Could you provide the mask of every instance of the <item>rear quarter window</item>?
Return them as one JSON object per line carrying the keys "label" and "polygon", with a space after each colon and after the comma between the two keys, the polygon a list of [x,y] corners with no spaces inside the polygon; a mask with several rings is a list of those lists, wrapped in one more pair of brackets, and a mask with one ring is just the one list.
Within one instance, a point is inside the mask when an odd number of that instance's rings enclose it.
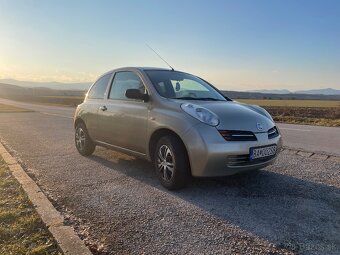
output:
{"label": "rear quarter window", "polygon": [[91,99],[104,99],[106,90],[112,75],[112,73],[105,75],[99,79],[97,80],[88,93],[88,98]]}

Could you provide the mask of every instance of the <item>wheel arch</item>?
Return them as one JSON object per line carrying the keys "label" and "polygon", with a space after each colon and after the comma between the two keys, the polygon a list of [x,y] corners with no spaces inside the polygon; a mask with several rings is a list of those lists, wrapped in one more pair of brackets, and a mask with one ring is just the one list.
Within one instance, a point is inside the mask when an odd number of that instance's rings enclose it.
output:
{"label": "wheel arch", "polygon": [[74,128],[76,128],[76,127],[79,123],[83,123],[86,127],[85,121],[81,118],[79,117],[75,119],[74,124]]}
{"label": "wheel arch", "polygon": [[177,133],[170,129],[166,128],[161,128],[156,130],[155,130],[150,137],[148,147],[148,156],[149,160],[153,161],[154,157],[154,152],[157,145],[158,140],[162,137],[167,135],[171,135],[177,138],[182,144],[185,149],[187,160],[188,158],[189,168],[190,166],[190,171],[191,173],[191,168],[190,159],[189,155],[188,150],[183,140]]}

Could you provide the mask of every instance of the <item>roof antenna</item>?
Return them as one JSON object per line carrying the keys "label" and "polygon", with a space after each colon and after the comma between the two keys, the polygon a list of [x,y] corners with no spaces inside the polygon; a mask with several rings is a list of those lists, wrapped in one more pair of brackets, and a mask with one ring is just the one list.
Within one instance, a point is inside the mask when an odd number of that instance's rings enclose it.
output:
{"label": "roof antenna", "polygon": [[162,60],[170,67],[173,72],[174,70],[174,68],[164,59],[150,46],[147,44],[145,45],[150,49]]}

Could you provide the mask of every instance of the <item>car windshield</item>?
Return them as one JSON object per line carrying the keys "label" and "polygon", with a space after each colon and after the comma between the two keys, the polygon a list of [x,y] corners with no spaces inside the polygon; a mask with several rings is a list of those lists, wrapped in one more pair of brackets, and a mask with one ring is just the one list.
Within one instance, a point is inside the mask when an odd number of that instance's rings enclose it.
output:
{"label": "car windshield", "polygon": [[187,100],[195,100],[218,101],[225,101],[230,99],[226,98],[213,87],[209,84],[203,80],[193,75],[176,71],[158,70],[149,70],[145,71],[154,86],[158,92],[162,97],[169,98]]}

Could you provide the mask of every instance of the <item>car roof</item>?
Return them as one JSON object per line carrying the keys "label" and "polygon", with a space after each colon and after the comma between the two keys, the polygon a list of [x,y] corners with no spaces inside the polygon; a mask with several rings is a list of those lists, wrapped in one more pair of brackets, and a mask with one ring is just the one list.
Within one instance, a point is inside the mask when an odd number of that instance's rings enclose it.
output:
{"label": "car roof", "polygon": [[155,67],[119,67],[121,68],[116,68],[108,71],[104,73],[100,76],[98,77],[94,83],[100,79],[102,77],[108,74],[119,71],[133,70],[150,71],[172,71],[174,70],[170,69]]}
{"label": "car roof", "polygon": [[165,68],[151,67],[137,67],[138,69],[146,71],[157,70],[164,70],[169,71],[172,69]]}
{"label": "car roof", "polygon": [[145,71],[171,71],[171,69],[162,68],[156,67],[121,67],[119,68],[118,68],[111,70],[105,73],[107,73],[112,72],[120,70],[131,69],[129,70],[133,69]]}

